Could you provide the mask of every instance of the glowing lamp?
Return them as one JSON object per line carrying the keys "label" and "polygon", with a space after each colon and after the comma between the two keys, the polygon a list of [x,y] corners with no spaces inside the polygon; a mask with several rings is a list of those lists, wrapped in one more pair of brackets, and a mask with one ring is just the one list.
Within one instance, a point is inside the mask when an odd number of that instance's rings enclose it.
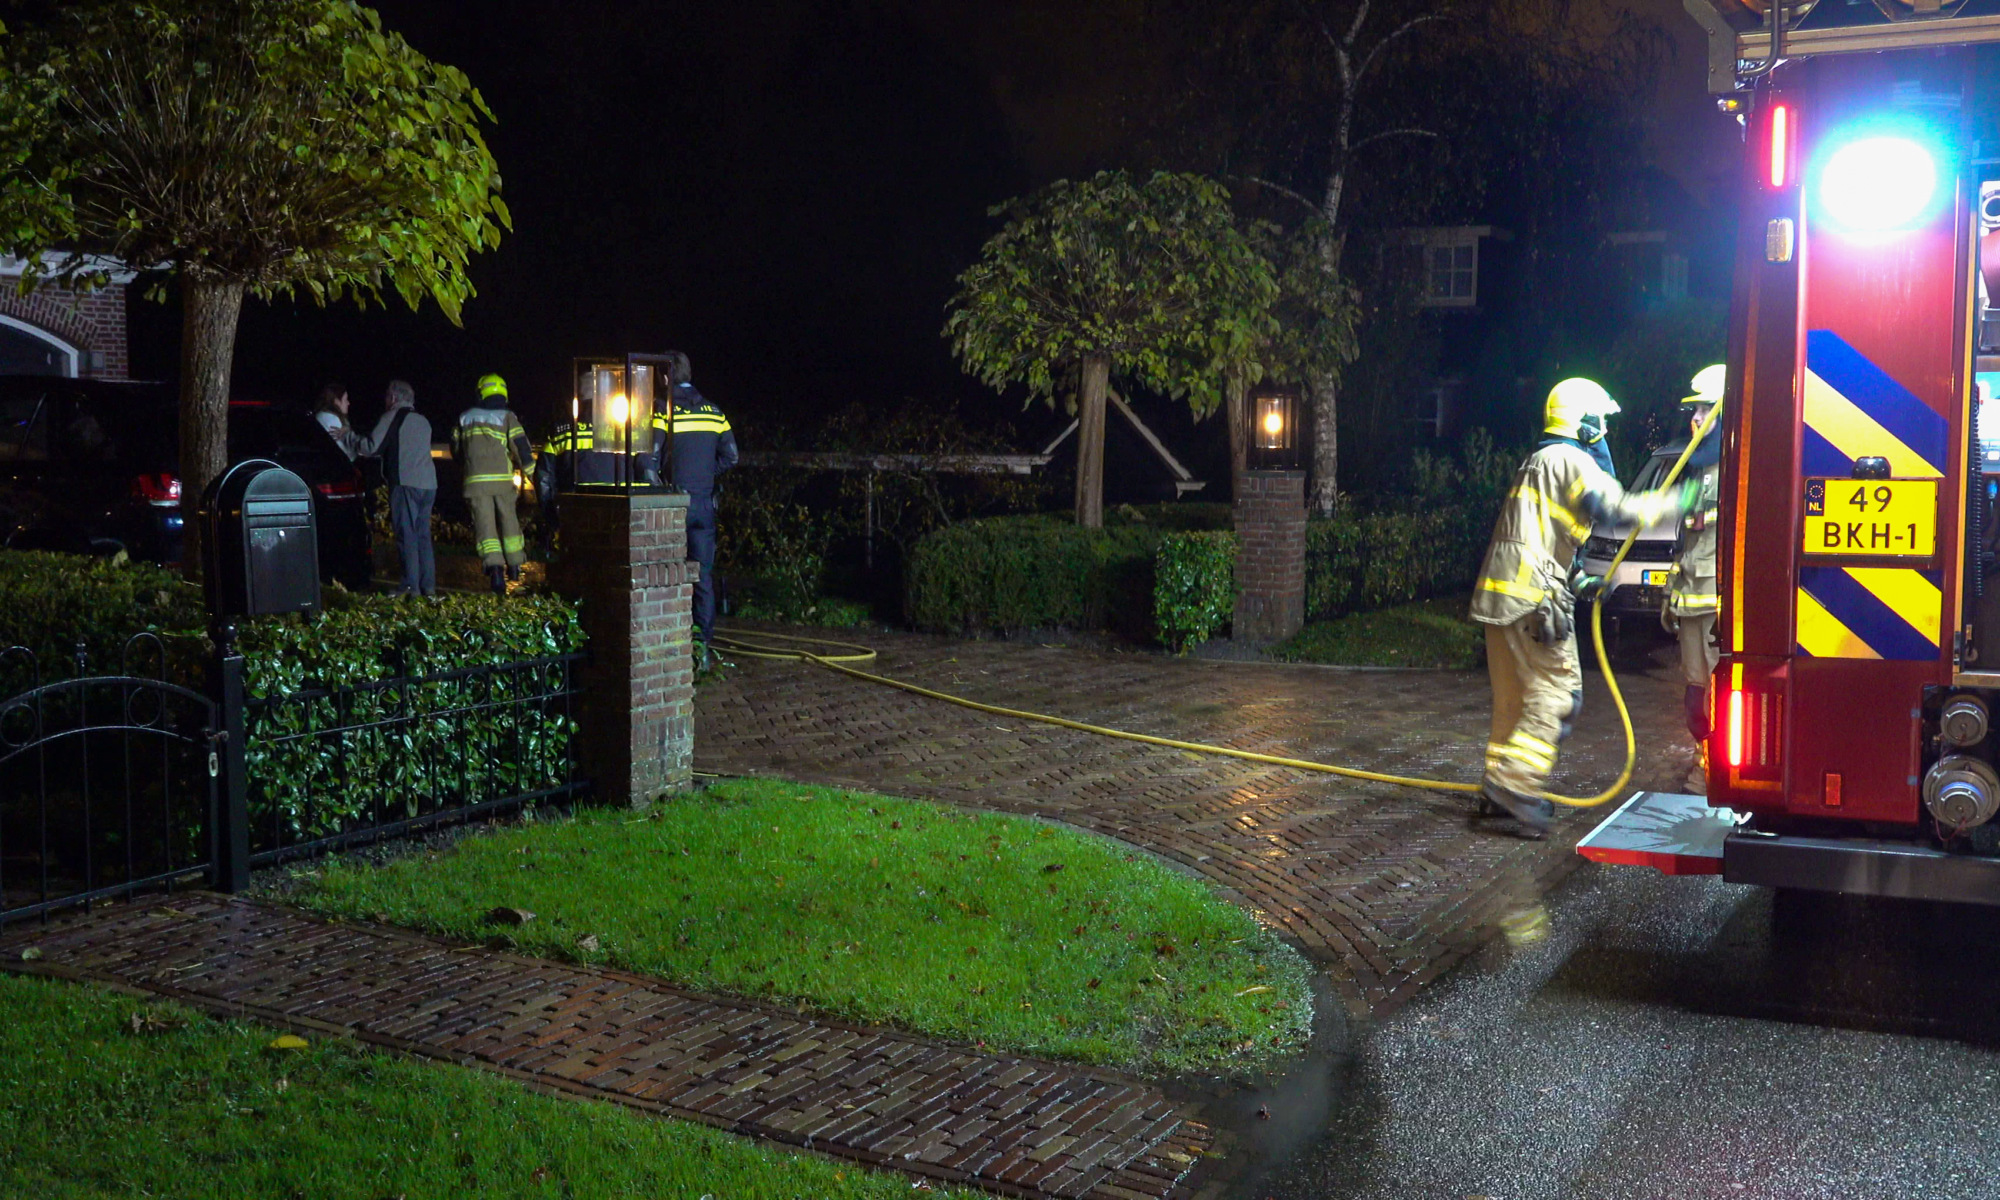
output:
{"label": "glowing lamp", "polygon": [[1910,228],[1925,219],[1938,195],[1938,169],[1931,151],[1914,139],[1898,136],[1867,136],[1841,144],[1827,156],[1818,184],[1820,206],[1835,225],[1855,234],[1889,234]]}
{"label": "glowing lamp", "polygon": [[624,395],[613,395],[610,400],[610,420],[613,425],[623,427],[629,424],[630,409],[629,402]]}
{"label": "glowing lamp", "polygon": [[1248,412],[1250,428],[1247,440],[1247,467],[1257,470],[1296,470],[1302,467],[1298,432],[1300,397],[1295,389],[1278,385],[1261,385],[1253,391],[1249,399]]}

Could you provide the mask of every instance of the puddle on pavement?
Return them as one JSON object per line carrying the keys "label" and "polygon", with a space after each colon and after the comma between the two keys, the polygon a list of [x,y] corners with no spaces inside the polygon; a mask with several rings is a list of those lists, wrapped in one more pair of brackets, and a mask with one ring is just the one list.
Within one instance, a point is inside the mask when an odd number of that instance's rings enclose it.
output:
{"label": "puddle on pavement", "polygon": [[1308,1051],[1286,1069],[1241,1084],[1201,1078],[1178,1081],[1173,1091],[1201,1105],[1200,1120],[1219,1131],[1218,1147],[1227,1154],[1202,1183],[1201,1194],[1251,1197],[1263,1182],[1324,1134],[1337,1104],[1346,1102],[1356,1070],[1356,1026],[1322,968],[1313,978],[1314,1032]]}

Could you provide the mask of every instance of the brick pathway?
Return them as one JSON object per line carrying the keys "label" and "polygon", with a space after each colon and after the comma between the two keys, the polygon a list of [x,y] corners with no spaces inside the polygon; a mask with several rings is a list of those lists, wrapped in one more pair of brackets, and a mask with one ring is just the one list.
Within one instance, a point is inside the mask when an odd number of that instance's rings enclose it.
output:
{"label": "brick pathway", "polygon": [[[309,1033],[343,1035],[404,1052],[486,1067],[544,1089],[595,1097],[948,1182],[1025,1195],[1130,1200],[1167,1196],[1208,1146],[1211,1135],[1154,1087],[1084,1068],[974,1052],[907,1036],[689,993],[634,976],[443,943],[396,929],[328,922],[269,905],[199,893],[111,908],[73,922],[17,928],[0,937],[4,968],[135,988],[218,1012]],[[36,961],[20,960],[28,945],[42,950]]]}
{"label": "brick pathway", "polygon": [[[1546,843],[1531,843],[1497,833],[1497,822],[1472,820],[1470,797],[1421,792],[1158,748],[993,717],[797,664],[741,659],[739,667],[697,693],[696,768],[719,774],[771,775],[1055,818],[1141,845],[1221,883],[1332,968],[1333,983],[1356,1014],[1386,1012],[1447,969],[1490,934],[1501,911],[1556,884],[1580,862],[1572,848],[1596,817],[1569,815]],[[840,633],[882,652],[874,671],[978,700],[1146,733],[1301,758],[1453,779],[1477,779],[1488,731],[1489,693],[1483,672],[1369,673],[1217,662],[904,635]],[[1641,754],[1633,787],[1678,789],[1689,755],[1680,714],[1681,682],[1673,669],[1620,675],[1634,713]],[[1614,779],[1624,754],[1616,714],[1598,674],[1590,671],[1585,715],[1556,775],[1558,791],[1593,793]]]}

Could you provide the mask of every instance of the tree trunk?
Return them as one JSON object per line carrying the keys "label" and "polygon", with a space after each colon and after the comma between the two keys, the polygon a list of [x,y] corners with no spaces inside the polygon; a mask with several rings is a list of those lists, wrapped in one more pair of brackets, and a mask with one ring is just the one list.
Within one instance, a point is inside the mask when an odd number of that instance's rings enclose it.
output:
{"label": "tree trunk", "polygon": [[1241,481],[1247,465],[1247,385],[1241,374],[1232,371],[1225,380],[1226,407],[1225,414],[1227,419],[1231,470],[1231,492],[1232,500],[1239,494]]}
{"label": "tree trunk", "polygon": [[1109,359],[1101,354],[1083,358],[1078,400],[1078,455],[1076,501],[1076,524],[1085,528],[1101,528],[1103,524],[1103,464],[1109,367]]}
{"label": "tree trunk", "polygon": [[1310,380],[1308,388],[1314,416],[1313,424],[1309,507],[1323,517],[1332,515],[1339,494],[1338,483],[1339,450],[1338,439],[1338,372],[1325,372]]}
{"label": "tree trunk", "polygon": [[244,289],[242,283],[183,275],[183,323],[180,368],[181,373],[179,458],[184,520],[183,569],[185,577],[196,580],[201,574],[202,551],[200,521],[193,517],[207,486],[226,467],[228,404],[233,356]]}

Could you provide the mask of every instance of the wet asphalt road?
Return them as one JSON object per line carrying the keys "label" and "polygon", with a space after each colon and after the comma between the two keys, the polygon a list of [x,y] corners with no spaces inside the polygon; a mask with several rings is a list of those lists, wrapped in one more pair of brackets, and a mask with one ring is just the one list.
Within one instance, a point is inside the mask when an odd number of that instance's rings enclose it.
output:
{"label": "wet asphalt road", "polygon": [[1497,942],[1375,1028],[1345,1030],[1336,1049],[1260,1099],[1271,1105],[1269,1121],[1248,1121],[1245,1159],[1266,1164],[1225,1186],[1230,1197],[1329,1200],[1530,1200],[1548,1198],[1781,1200],[2000,1197],[2000,910],[1772,892],[1703,879],[1666,879],[1642,868],[1587,867],[1551,897],[1549,939],[1521,950]]}

